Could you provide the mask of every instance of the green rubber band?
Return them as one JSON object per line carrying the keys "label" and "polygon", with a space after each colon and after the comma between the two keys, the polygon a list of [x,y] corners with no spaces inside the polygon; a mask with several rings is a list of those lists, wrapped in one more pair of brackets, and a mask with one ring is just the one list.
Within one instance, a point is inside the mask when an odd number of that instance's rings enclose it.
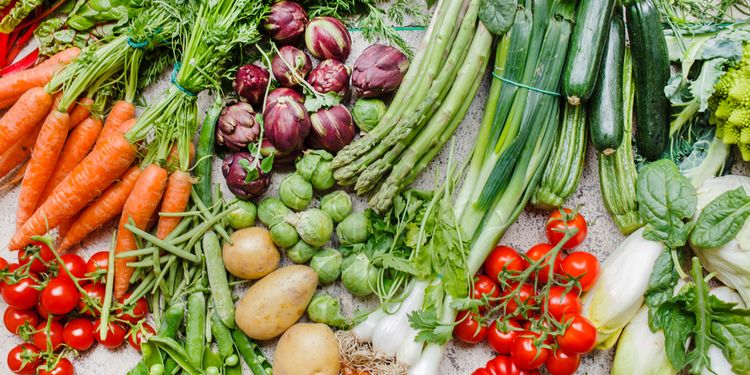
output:
{"label": "green rubber band", "polygon": [[[427,29],[425,26],[402,26],[400,27],[393,27],[394,30],[399,31],[423,31]],[[352,27],[347,29],[351,32],[359,32],[363,31],[363,28],[359,27]]]}
{"label": "green rubber band", "polygon": [[142,49],[148,46],[149,42],[147,41],[135,42],[130,38],[132,37],[128,37],[127,40],[127,44],[131,47],[137,49]]}
{"label": "green rubber band", "polygon": [[174,85],[181,91],[187,95],[192,97],[196,97],[198,95],[186,89],[179,84],[176,79],[177,74],[179,71],[181,67],[181,63],[177,61],[174,65],[170,80],[173,85]]}
{"label": "green rubber band", "polygon": [[561,95],[560,93],[549,91],[524,84],[510,80],[498,75],[494,71],[492,74],[493,77],[502,81],[518,87],[525,88],[537,92],[554,96],[560,97]]}

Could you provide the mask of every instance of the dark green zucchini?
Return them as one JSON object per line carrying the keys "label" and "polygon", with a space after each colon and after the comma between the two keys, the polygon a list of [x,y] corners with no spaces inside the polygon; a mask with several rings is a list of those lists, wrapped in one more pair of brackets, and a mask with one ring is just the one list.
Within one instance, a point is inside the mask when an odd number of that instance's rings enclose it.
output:
{"label": "dark green zucchini", "polygon": [[589,128],[592,141],[596,149],[606,155],[613,153],[619,146],[623,139],[623,92],[622,88],[623,76],[623,61],[625,45],[625,33],[623,24],[619,17],[613,17],[609,29],[608,40],[595,89],[589,102]]}
{"label": "dark green zucchini", "polygon": [[593,92],[606,43],[609,26],[616,0],[585,0],[579,2],[574,30],[572,36],[568,55],[563,75],[563,92],[567,97],[569,104],[578,105],[587,101]]}
{"label": "dark green zucchini", "polygon": [[635,137],[639,153],[651,161],[660,157],[668,142],[669,120],[669,101],[664,93],[664,89],[670,79],[670,72],[667,45],[660,20],[659,11],[651,0],[642,0],[626,6],[627,24],[633,62],[635,89],[635,113],[637,126]]}

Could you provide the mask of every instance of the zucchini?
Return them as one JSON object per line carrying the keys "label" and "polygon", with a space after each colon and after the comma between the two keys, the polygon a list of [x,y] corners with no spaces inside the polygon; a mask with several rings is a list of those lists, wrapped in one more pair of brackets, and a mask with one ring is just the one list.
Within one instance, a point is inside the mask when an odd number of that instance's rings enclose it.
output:
{"label": "zucchini", "polygon": [[667,46],[662,27],[659,11],[651,0],[641,0],[626,6],[627,24],[633,62],[633,77],[635,85],[635,114],[637,122],[635,137],[639,153],[649,160],[655,160],[660,157],[668,142],[670,102],[664,93],[664,88],[668,83],[670,76],[670,70]]}
{"label": "zucchini", "polygon": [[563,74],[563,92],[567,97],[569,104],[578,105],[588,100],[592,94],[597,80],[603,53],[605,48],[610,21],[617,0],[585,0],[580,2],[578,7],[575,25],[571,39],[569,52]]}
{"label": "zucchini", "polygon": [[604,57],[595,89],[590,101],[588,110],[590,135],[593,144],[597,150],[607,155],[613,153],[620,145],[623,139],[623,59],[625,44],[624,25],[618,17],[613,17],[609,29],[609,35]]}
{"label": "zucchini", "polygon": [[551,152],[550,156],[542,174],[541,181],[535,190],[531,200],[533,206],[542,209],[550,210],[562,207],[565,202],[577,189],[584,166],[586,151],[586,111],[584,106],[575,106],[565,103],[565,108],[561,126]]}
{"label": "zucchini", "polygon": [[638,212],[638,207],[636,199],[636,188],[637,174],[632,147],[634,84],[632,74],[632,61],[629,50],[625,49],[624,53],[621,76],[623,76],[622,90],[623,104],[620,108],[623,112],[623,139],[619,147],[611,155],[598,154],[598,164],[600,188],[604,205],[621,233],[628,235],[643,225]]}

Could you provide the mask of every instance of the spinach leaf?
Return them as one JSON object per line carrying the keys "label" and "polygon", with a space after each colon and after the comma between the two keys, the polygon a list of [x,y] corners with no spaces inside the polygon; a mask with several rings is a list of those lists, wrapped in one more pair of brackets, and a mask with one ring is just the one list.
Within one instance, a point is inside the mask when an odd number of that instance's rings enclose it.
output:
{"label": "spinach leaf", "polygon": [[675,269],[670,249],[665,249],[659,256],[656,261],[654,268],[650,276],[648,287],[645,294],[645,301],[649,308],[649,319],[652,330],[656,330],[652,322],[657,307],[673,297],[674,293],[674,288],[679,277]]}
{"label": "spinach leaf", "polygon": [[637,196],[640,214],[646,223],[644,238],[656,241],[664,241],[668,247],[673,248],[684,246],[692,228],[692,224],[686,221],[692,217],[696,209],[697,202],[696,191],[687,178],[681,175],[676,165],[671,160],[659,160],[643,167],[640,172],[637,183]]}
{"label": "spinach leaf", "polygon": [[480,6],[478,15],[483,24],[490,32],[496,35],[503,35],[513,24],[517,8],[516,0],[482,0]]}
{"label": "spinach leaf", "polygon": [[750,213],[750,196],[747,195],[742,187],[725,192],[717,197],[706,206],[701,213],[691,234],[690,239],[691,244],[701,248],[714,248],[722,246],[733,239],[744,225]]}
{"label": "spinach leaf", "polygon": [[710,299],[713,311],[715,315],[710,327],[710,333],[718,342],[722,343],[721,348],[725,356],[732,365],[733,372],[739,374],[745,374],[750,373],[750,310],[744,310],[736,309],[734,304],[728,304],[711,295]]}
{"label": "spinach leaf", "polygon": [[670,362],[675,369],[680,369],[684,368],[687,362],[689,339],[693,333],[696,324],[694,316],[683,308],[680,299],[664,303],[652,310],[649,310],[649,314],[654,318],[648,323],[653,324],[652,331],[663,330],[665,338],[665,351]]}

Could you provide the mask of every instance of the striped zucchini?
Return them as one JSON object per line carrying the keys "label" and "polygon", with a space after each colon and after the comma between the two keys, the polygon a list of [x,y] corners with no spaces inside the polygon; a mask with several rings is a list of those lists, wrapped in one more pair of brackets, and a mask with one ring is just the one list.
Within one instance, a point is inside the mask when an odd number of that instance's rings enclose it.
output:
{"label": "striped zucchini", "polygon": [[636,199],[636,191],[637,171],[634,163],[632,146],[633,114],[635,87],[633,79],[632,66],[633,64],[629,49],[626,48],[623,61],[623,105],[622,109],[624,121],[623,128],[624,133],[622,142],[615,152],[609,155],[598,153],[598,160],[600,188],[604,205],[615,223],[623,234],[629,234],[643,225],[638,212],[638,207]]}
{"label": "striped zucchini", "polygon": [[566,103],[561,126],[547,164],[542,175],[541,182],[537,187],[531,199],[532,205],[538,208],[550,210],[562,207],[565,202],[577,189],[583,169],[585,160],[587,139],[586,120],[586,111],[584,106],[574,106]]}

